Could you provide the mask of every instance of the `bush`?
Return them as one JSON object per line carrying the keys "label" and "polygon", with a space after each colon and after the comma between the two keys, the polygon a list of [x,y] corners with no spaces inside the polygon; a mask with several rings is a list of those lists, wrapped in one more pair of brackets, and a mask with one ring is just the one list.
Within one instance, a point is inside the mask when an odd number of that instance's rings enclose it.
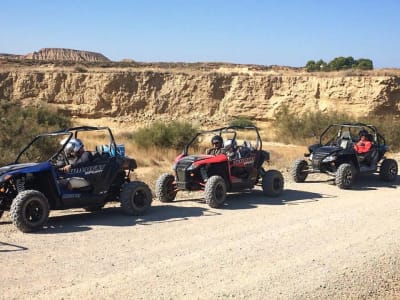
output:
{"label": "bush", "polygon": [[246,117],[236,117],[232,119],[230,123],[231,126],[254,126],[254,124],[252,120]]}
{"label": "bush", "polygon": [[139,147],[144,148],[149,148],[153,146],[161,147],[178,149],[182,149],[190,140],[196,133],[198,129],[192,126],[192,124],[184,122],[174,121],[174,122],[167,124],[161,122],[157,122],[153,123],[150,127],[140,129],[133,134],[133,140]]}
{"label": "bush", "polygon": [[27,145],[30,140],[36,135],[40,133],[51,131],[70,126],[70,122],[67,118],[60,115],[58,111],[54,111],[41,107],[21,107],[21,103],[9,102],[0,102],[0,154],[0,166],[14,161],[21,148]]}

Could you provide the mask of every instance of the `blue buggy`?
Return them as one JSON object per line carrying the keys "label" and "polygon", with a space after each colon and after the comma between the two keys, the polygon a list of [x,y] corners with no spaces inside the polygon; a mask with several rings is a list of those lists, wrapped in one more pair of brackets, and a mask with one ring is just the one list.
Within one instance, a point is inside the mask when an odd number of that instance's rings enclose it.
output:
{"label": "blue buggy", "polygon": [[[132,158],[125,156],[123,145],[117,145],[109,127],[102,127],[80,126],[38,135],[20,152],[13,163],[0,168],[0,218],[4,211],[8,211],[13,224],[23,232],[33,232],[41,229],[48,219],[50,210],[62,210],[72,208],[83,208],[88,211],[100,211],[107,202],[119,201],[124,213],[131,215],[142,215],[152,204],[152,195],[148,186],[144,182],[130,180],[131,174],[137,166],[136,161]],[[85,140],[87,145],[92,143],[91,150],[93,159],[86,165],[71,169],[67,172],[63,172],[63,167],[71,163],[71,159],[65,150],[70,140],[78,137]]]}

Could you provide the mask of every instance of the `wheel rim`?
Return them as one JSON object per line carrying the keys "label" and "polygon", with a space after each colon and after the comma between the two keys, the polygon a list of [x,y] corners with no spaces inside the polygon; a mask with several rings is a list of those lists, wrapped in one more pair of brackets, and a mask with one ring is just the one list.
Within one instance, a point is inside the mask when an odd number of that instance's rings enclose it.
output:
{"label": "wheel rim", "polygon": [[222,185],[223,184],[218,184],[215,189],[215,190],[214,194],[216,198],[218,201],[219,202],[223,200],[224,196],[225,192],[224,194],[224,189]]}
{"label": "wheel rim", "polygon": [[140,190],[136,191],[133,197],[132,201],[134,206],[138,208],[142,208],[146,206],[146,198],[147,198],[146,194],[144,190]]}
{"label": "wheel rim", "polygon": [[44,215],[44,209],[42,204],[39,200],[35,199],[33,199],[27,203],[24,209],[24,216],[27,221],[31,224],[33,225],[40,222],[43,219]]}
{"label": "wheel rim", "polygon": [[389,169],[389,175],[392,180],[393,177],[394,179],[397,174],[397,170],[398,172],[396,165],[393,164]]}
{"label": "wheel rim", "polygon": [[347,169],[346,171],[345,169],[344,176],[343,180],[346,185],[350,185],[352,180],[352,171],[349,169]]}
{"label": "wheel rim", "polygon": [[169,180],[168,182],[167,180],[166,187],[166,194],[169,199],[173,199],[175,196],[176,192],[173,185],[173,180]]}
{"label": "wheel rim", "polygon": [[280,190],[282,187],[282,180],[279,178],[275,178],[273,181],[273,189],[276,190]]}

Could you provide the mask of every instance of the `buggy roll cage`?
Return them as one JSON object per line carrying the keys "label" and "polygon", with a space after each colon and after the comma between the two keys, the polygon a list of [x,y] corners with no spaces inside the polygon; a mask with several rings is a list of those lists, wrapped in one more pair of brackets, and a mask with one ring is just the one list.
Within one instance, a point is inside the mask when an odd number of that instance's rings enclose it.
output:
{"label": "buggy roll cage", "polygon": [[109,127],[81,126],[76,127],[71,127],[52,132],[48,133],[43,133],[35,136],[28,145],[23,148],[18,155],[13,164],[17,164],[19,159],[26,150],[34,143],[39,139],[48,136],[69,135],[62,146],[59,149],[49,160],[53,158],[58,156],[72,137],[78,138],[78,132],[87,131],[99,131],[104,130],[108,131],[110,138],[110,147],[116,149],[116,145],[115,140],[110,128]]}
{"label": "buggy roll cage", "polygon": [[387,143],[386,142],[383,136],[378,132],[377,128],[373,125],[366,124],[362,123],[345,123],[339,124],[341,123],[335,123],[337,124],[332,124],[330,125],[321,133],[320,138],[320,143],[322,146],[322,139],[325,134],[332,128],[335,127],[339,127],[338,136],[341,136],[343,128],[361,128],[359,129],[367,128],[371,130],[369,131],[372,131],[374,138],[374,142],[376,142],[380,145],[381,144],[385,145]]}
{"label": "buggy roll cage", "polygon": [[211,134],[213,133],[219,135],[220,137],[222,133],[231,133],[233,134],[233,138],[231,139],[235,140],[236,138],[236,130],[253,130],[255,131],[257,136],[256,142],[256,146],[260,150],[262,150],[262,141],[257,127],[255,126],[243,126],[233,125],[210,130],[200,131],[196,133],[194,137],[185,145],[183,153],[185,156],[188,154],[188,150],[191,144],[201,135],[207,134]]}

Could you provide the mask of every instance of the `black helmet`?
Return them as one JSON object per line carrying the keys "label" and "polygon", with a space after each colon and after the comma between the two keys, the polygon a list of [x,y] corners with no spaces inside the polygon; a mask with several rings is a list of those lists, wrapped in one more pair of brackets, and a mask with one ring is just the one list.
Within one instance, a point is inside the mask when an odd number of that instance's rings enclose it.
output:
{"label": "black helmet", "polygon": [[369,134],[367,130],[363,129],[359,131],[359,137],[363,136],[368,137]]}
{"label": "black helmet", "polygon": [[216,135],[211,139],[211,143],[213,144],[217,144],[217,143],[221,145],[222,147],[223,143],[223,138],[221,136],[217,135]]}

